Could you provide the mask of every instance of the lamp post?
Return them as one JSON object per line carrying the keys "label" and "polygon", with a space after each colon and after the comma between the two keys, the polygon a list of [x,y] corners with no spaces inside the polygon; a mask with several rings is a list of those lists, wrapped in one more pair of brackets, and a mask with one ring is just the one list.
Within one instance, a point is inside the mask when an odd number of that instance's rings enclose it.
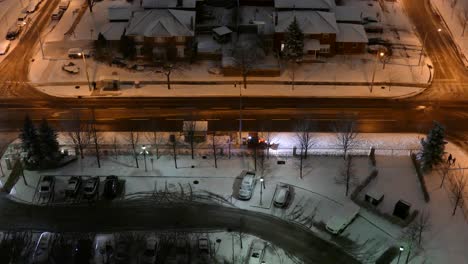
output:
{"label": "lamp post", "polygon": [[[241,85],[239,85],[239,143],[241,146],[242,142],[242,92]],[[237,86],[237,82],[235,82],[234,85],[235,88]]]}
{"label": "lamp post", "polygon": [[[425,34],[422,45],[419,58],[418,65],[418,67],[421,63],[422,56],[424,52],[425,48],[425,44],[427,39],[428,33],[430,31],[426,31]],[[442,30],[441,28],[438,28],[437,31],[438,32],[440,33]]]}
{"label": "lamp post", "polygon": [[377,67],[377,63],[380,56],[381,57],[385,56],[385,54],[382,50],[381,52],[377,52],[375,59],[374,67],[372,77],[370,90],[371,94],[373,89],[375,77]]}
{"label": "lamp post", "polygon": [[262,176],[260,179],[260,201],[259,205],[262,206],[262,198],[264,186],[264,179]]}
{"label": "lamp post", "polygon": [[92,88],[90,82],[88,71],[86,59],[85,56],[86,58],[84,51],[82,50],[79,54],[78,52],[78,56],[81,56],[84,62],[85,67],[85,71],[88,85],[90,93],[92,90]]}
{"label": "lamp post", "polygon": [[142,153],[140,154],[143,154],[144,158],[145,172],[147,172],[147,167],[146,156],[148,153],[147,149],[146,151],[146,146],[142,146]]}
{"label": "lamp post", "polygon": [[399,254],[397,262],[397,264],[399,264],[400,259],[401,255],[404,250],[404,248],[405,247],[401,246],[399,248]]}

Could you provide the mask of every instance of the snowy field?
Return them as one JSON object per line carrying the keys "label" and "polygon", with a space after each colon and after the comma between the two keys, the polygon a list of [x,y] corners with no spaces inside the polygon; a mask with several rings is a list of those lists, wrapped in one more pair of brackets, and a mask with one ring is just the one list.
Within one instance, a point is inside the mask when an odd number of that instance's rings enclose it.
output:
{"label": "snowy field", "polygon": [[443,17],[443,20],[448,27],[450,31],[452,38],[457,45],[458,49],[464,56],[464,62],[466,67],[468,67],[468,4],[468,0],[431,0],[430,2],[433,9]]}
{"label": "snowy field", "polygon": [[[26,172],[27,185],[20,179],[12,191],[12,196],[20,200],[38,203],[36,189],[40,177],[46,175],[55,175],[62,186],[71,175],[90,176],[101,176],[101,183],[107,175],[113,174],[125,181],[125,191],[118,199],[129,199],[142,195],[163,192],[180,193],[182,188],[186,194],[190,189],[195,194],[212,193],[224,198],[227,205],[274,215],[309,227],[322,237],[333,241],[333,237],[315,226],[330,219],[337,210],[350,201],[345,195],[344,186],[336,184],[336,178],[340,175],[341,157],[329,154],[338,152],[334,148],[334,138],[332,134],[322,133],[316,134],[317,144],[304,165],[304,178],[300,178],[298,172],[298,159],[291,156],[291,149],[294,145],[291,133],[276,133],[271,136],[271,142],[279,143],[280,151],[271,151],[265,167],[265,188],[260,193],[260,184],[256,185],[251,200],[243,201],[236,199],[240,173],[244,170],[254,170],[254,161],[252,155],[241,155],[233,149],[231,159],[227,155],[227,145],[222,146],[224,155],[218,157],[218,168],[215,168],[212,154],[209,148],[210,142],[198,145],[195,159],[191,160],[187,146],[177,158],[178,170],[174,166],[174,161],[169,150],[163,150],[159,159],[154,156],[155,150],[147,157],[147,172],[145,172],[143,156],[139,156],[139,169],[131,156],[109,152],[102,160],[102,167],[98,168],[95,158],[90,153],[85,159],[52,171]],[[359,138],[359,149],[354,151],[355,156],[365,154],[371,146],[376,146],[378,177],[364,191],[374,189],[385,192],[384,202],[379,206],[385,212],[391,211],[395,201],[403,199],[411,203],[413,209],[430,212],[432,223],[432,229],[424,235],[423,249],[410,263],[440,263],[444,261],[451,263],[468,263],[468,256],[464,248],[468,240],[467,223],[461,208],[453,218],[451,212],[452,206],[446,188],[440,188],[440,175],[435,173],[425,176],[431,197],[431,203],[424,202],[417,178],[408,153],[419,147],[420,134],[362,134]],[[342,235],[356,242],[359,246],[359,252],[373,258],[377,256],[390,245],[399,245],[403,229],[361,208],[360,216],[348,227]],[[271,202],[280,183],[290,184],[292,188],[292,199],[284,209],[274,207]],[[371,167],[366,155],[354,157],[354,167],[358,183],[369,174]],[[463,151],[449,143],[446,150],[457,158],[457,166],[466,167],[468,160]],[[121,134],[107,133],[102,136],[109,144],[114,138],[122,144],[126,135]],[[57,202],[62,202],[60,191],[56,191]],[[67,143],[66,138],[61,134],[61,142]],[[148,143],[143,135],[140,144]],[[286,161],[284,165],[277,165],[278,160]],[[226,142],[224,137],[220,142]],[[165,140],[159,142],[164,145]]]}

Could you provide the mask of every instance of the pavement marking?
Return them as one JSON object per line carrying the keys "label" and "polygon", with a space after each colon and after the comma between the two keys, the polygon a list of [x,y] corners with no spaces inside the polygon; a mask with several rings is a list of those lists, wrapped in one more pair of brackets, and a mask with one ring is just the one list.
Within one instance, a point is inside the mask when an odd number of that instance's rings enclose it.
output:
{"label": "pavement marking", "polygon": [[86,110],[90,108],[82,107],[84,108],[70,108],[73,110]]}
{"label": "pavement marking", "polygon": [[159,107],[146,107],[142,109],[149,110],[157,110],[161,108]]}
{"label": "pavement marking", "polygon": [[218,121],[221,119],[215,119],[217,118],[212,119],[208,119],[208,118],[205,120],[210,121]]}
{"label": "pavement marking", "polygon": [[278,118],[274,119],[270,119],[273,121],[286,121],[291,119],[289,118]]}
{"label": "pavement marking", "polygon": [[264,108],[258,107],[246,107],[243,109],[249,110],[262,109]]}
{"label": "pavement marking", "polygon": [[210,109],[223,110],[232,109],[229,107],[213,107]]}
{"label": "pavement marking", "polygon": [[[395,122],[398,120],[387,119],[358,119],[357,122],[362,122],[360,121],[367,122]],[[329,118],[322,118],[324,119],[318,118],[312,119],[308,118],[310,119],[306,119],[304,120],[319,121],[337,121],[342,119],[336,118],[335,119]]]}
{"label": "pavement marking", "polygon": [[127,108],[120,108],[116,107],[114,108],[113,106],[112,108],[108,108],[106,109],[115,110],[124,110]]}
{"label": "pavement marking", "polygon": [[116,120],[113,118],[98,118],[100,119],[96,119],[96,121],[107,121]]}
{"label": "pavement marking", "polygon": [[146,121],[150,119],[142,118],[136,118],[134,119],[130,119],[128,120],[137,121]]}
{"label": "pavement marking", "polygon": [[176,109],[188,110],[195,109],[197,108],[193,107],[177,107]]}
{"label": "pavement marking", "polygon": [[171,121],[182,121],[185,119],[175,118],[166,118],[166,120]]}
{"label": "pavement marking", "polygon": [[239,120],[246,121],[253,121],[257,119],[241,118],[243,119],[235,119],[237,120],[241,121]]}
{"label": "pavement marking", "polygon": [[9,110],[44,110],[53,109],[51,108],[38,108],[30,107],[28,108],[6,108]]}

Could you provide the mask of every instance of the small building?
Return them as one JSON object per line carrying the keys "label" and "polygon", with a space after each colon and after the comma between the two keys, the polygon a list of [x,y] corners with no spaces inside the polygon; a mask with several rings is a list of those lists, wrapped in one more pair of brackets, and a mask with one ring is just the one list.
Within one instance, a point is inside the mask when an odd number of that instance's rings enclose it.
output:
{"label": "small building", "polygon": [[358,7],[352,6],[336,6],[334,12],[335,12],[336,20],[337,23],[343,23],[358,24],[362,24],[362,17],[363,13],[362,12]]}
{"label": "small building", "polygon": [[221,26],[223,27],[219,27],[215,28],[212,30],[213,34],[213,39],[220,43],[225,43],[229,41],[230,40],[232,31],[227,27],[225,26]]}
{"label": "small building", "polygon": [[[304,42],[306,47],[310,49],[306,52],[316,53],[317,55],[328,56],[334,55],[335,51],[335,46],[336,36],[339,30],[335,18],[334,13],[317,11],[302,10],[298,11],[284,11],[276,12],[275,17],[275,30],[274,43],[275,49],[280,50],[284,42],[285,35],[289,26],[293,21],[295,17],[304,35]],[[317,51],[317,44],[319,48]]]}
{"label": "small building", "polygon": [[114,22],[110,23],[107,23],[102,26],[99,32],[103,35],[106,40],[107,44],[110,48],[118,49],[120,40],[125,31],[126,27],[128,23],[124,22]]}
{"label": "small building", "polygon": [[120,2],[112,4],[108,8],[108,18],[109,22],[127,22],[130,20],[132,11],[132,7],[128,4],[124,2]]}
{"label": "small building", "polygon": [[178,58],[182,59],[187,58],[192,48],[192,43],[195,33],[195,20],[196,12],[192,11],[168,9],[154,9],[134,12],[126,31],[126,35],[134,39],[136,45],[137,58],[145,55],[143,49],[149,49],[154,59],[174,58]]}
{"label": "small building", "polygon": [[341,54],[358,54],[365,53],[368,40],[367,35],[364,29],[363,25],[351,24],[342,23],[338,23],[338,27],[339,31],[336,37],[336,53]]}

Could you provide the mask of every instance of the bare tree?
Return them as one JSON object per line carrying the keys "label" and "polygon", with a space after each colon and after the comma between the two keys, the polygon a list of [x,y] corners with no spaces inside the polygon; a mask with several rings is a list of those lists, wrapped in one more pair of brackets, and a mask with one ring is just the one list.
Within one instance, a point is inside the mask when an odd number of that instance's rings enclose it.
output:
{"label": "bare tree", "polygon": [[76,111],[73,115],[71,123],[70,131],[67,133],[67,137],[71,140],[74,145],[76,150],[78,150],[79,154],[82,160],[84,157],[84,150],[91,142],[92,135],[91,131],[91,127],[89,123],[81,119],[80,111]]}
{"label": "bare tree", "polygon": [[345,185],[345,195],[348,196],[351,185],[352,186],[358,183],[358,178],[356,177],[354,167],[351,156],[348,156],[344,161],[339,176],[334,179],[337,184],[341,184]]}
{"label": "bare tree", "polygon": [[443,185],[447,176],[449,176],[451,172],[450,167],[451,169],[451,164],[448,162],[442,162],[439,167],[439,172],[442,177],[442,180],[440,186],[441,189]]}
{"label": "bare tree", "polygon": [[462,33],[461,35],[463,38],[468,22],[468,5],[465,5],[465,6],[461,14]]}
{"label": "bare tree", "polygon": [[112,145],[114,157],[117,158],[118,152],[118,142],[116,136],[114,135],[112,139]]}
{"label": "bare tree", "polygon": [[260,147],[257,151],[258,153],[256,161],[257,161],[257,167],[256,171],[259,172],[260,176],[263,178],[265,178],[271,171],[271,167],[269,162],[266,157],[265,149],[262,147]]}
{"label": "bare tree", "polygon": [[[276,134],[272,132],[268,131],[265,131],[260,134],[263,139],[265,139],[266,143],[265,145],[266,149],[266,158],[269,159],[270,155],[270,147],[272,143],[275,139]],[[272,129],[268,129],[266,130],[270,130]]]}
{"label": "bare tree", "polygon": [[176,169],[178,168],[177,163],[177,140],[175,136],[176,135],[171,135],[171,139],[173,136],[173,141],[171,142],[172,144],[173,151],[173,155],[175,167]]}
{"label": "bare tree", "polygon": [[191,158],[194,159],[194,150],[195,138],[196,126],[196,122],[193,117],[191,115],[189,121],[184,121],[184,131],[185,131],[188,138],[191,150]]}
{"label": "bare tree", "polygon": [[409,227],[409,229],[413,229],[409,232],[416,234],[416,238],[418,242],[419,245],[421,245],[423,236],[424,233],[430,230],[431,226],[431,221],[429,212],[425,210],[423,210]]}
{"label": "bare tree", "polygon": [[171,77],[174,72],[181,71],[184,69],[184,64],[181,62],[173,60],[169,61],[167,58],[166,60],[162,62],[161,67],[162,73],[165,75],[166,79],[167,89],[170,90],[171,88]]}
{"label": "bare tree", "polygon": [[95,148],[95,152],[96,158],[98,164],[98,168],[102,167],[101,166],[100,159],[100,147],[101,137],[97,130],[96,125],[95,111],[96,110],[92,109],[91,129],[92,136],[92,140]]}
{"label": "bare tree", "polygon": [[253,70],[254,66],[258,59],[257,54],[257,49],[256,45],[250,44],[243,44],[239,43],[234,47],[233,54],[234,66],[239,69],[241,75],[243,79],[243,83],[244,89],[247,89],[247,78],[251,71]]}
{"label": "bare tree", "polygon": [[217,161],[216,144],[217,144],[215,136],[216,136],[216,132],[212,132],[212,145],[214,160],[215,164],[215,168],[217,168]]}
{"label": "bare tree", "polygon": [[307,120],[303,119],[305,120],[301,120],[296,124],[296,128],[295,139],[300,148],[303,153],[304,159],[307,159],[308,153],[315,143],[313,138],[312,135],[312,122],[311,124],[310,120]]}
{"label": "bare tree", "polygon": [[159,133],[157,124],[156,120],[152,120],[152,126],[151,124],[152,131],[150,132],[145,133],[145,137],[147,141],[151,142],[151,145],[153,145],[155,149],[156,159],[159,159],[160,155],[159,153],[159,149],[160,143],[161,145],[163,141],[161,133]]}
{"label": "bare tree", "polygon": [[464,201],[468,196],[467,178],[463,175],[463,170],[459,169],[459,173],[455,174],[451,183],[451,185],[449,189],[451,194],[451,198],[454,206],[452,214],[452,216],[454,216],[458,207],[462,207],[464,205]]}
{"label": "bare tree", "polygon": [[93,7],[96,3],[97,2],[99,1],[97,0],[87,0],[87,3],[91,14],[93,11]]}
{"label": "bare tree", "polygon": [[125,139],[127,143],[131,146],[132,150],[132,154],[134,158],[136,166],[136,168],[139,168],[138,155],[137,149],[139,141],[139,133],[134,131],[133,128],[128,134]]}
{"label": "bare tree", "polygon": [[343,152],[343,159],[346,159],[349,150],[357,146],[357,138],[358,134],[356,126],[357,121],[354,116],[342,115],[338,121],[334,124],[333,129],[336,135],[337,142],[336,144]]}

